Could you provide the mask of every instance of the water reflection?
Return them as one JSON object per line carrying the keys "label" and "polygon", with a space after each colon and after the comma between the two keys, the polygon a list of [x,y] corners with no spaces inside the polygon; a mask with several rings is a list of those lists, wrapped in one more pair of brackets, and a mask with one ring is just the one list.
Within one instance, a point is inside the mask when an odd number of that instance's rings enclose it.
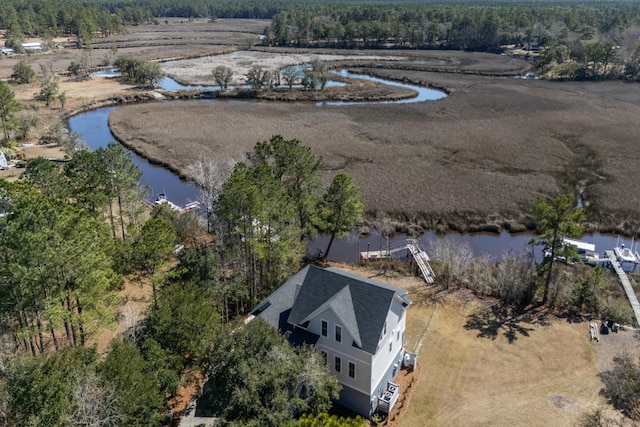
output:
{"label": "water reflection", "polygon": [[[429,231],[418,237],[420,243],[428,252],[432,252],[433,247],[440,240],[446,239],[452,241],[454,245],[468,245],[475,257],[486,256],[496,260],[509,251],[519,253],[531,249],[530,242],[535,235],[528,233],[511,234],[505,231],[499,234],[485,233],[464,234],[450,233],[443,236],[437,234],[433,231]],[[360,252],[375,251],[382,251],[400,246],[406,241],[407,236],[403,234],[397,234],[392,238],[387,240],[379,234],[375,233],[360,238],[354,231],[348,238],[334,240],[328,259],[337,262],[358,262]],[[330,237],[317,237],[308,244],[307,254],[315,255],[326,250],[326,248]],[[405,256],[405,252],[398,252],[397,257],[401,258]]]}
{"label": "water reflection", "polygon": [[91,73],[92,76],[110,76],[115,77],[120,76],[122,75],[120,71],[117,70],[119,69],[113,68],[111,69],[106,69],[98,71]]}
{"label": "water reflection", "polygon": [[[158,83],[158,85],[161,89],[169,91],[188,90],[211,91],[220,91],[221,87],[218,85],[209,86],[195,85],[184,85],[178,82],[170,77],[166,76],[161,79]],[[233,90],[235,86],[229,86],[228,89]]]}
{"label": "water reflection", "polygon": [[339,71],[331,71],[331,73],[347,78],[352,78],[366,80],[390,86],[400,87],[412,90],[416,92],[417,96],[411,98],[398,100],[376,101],[352,102],[320,102],[315,105],[322,106],[324,105],[329,106],[363,105],[372,104],[402,104],[440,100],[448,95],[444,92],[419,86],[407,84],[370,76],[366,75],[350,73],[346,70]]}
{"label": "water reflection", "polygon": [[[164,167],[153,164],[131,151],[133,163],[143,172],[140,183],[149,188],[149,199],[154,201],[158,193],[165,193],[171,201],[179,205],[183,205],[198,199],[198,189],[194,186],[180,178]],[[109,142],[116,140],[108,127],[108,115],[117,107],[105,107],[77,115],[69,119],[68,123],[71,131],[79,133],[87,144],[93,150],[107,146]]]}
{"label": "water reflection", "polygon": [[[474,257],[486,256],[496,261],[505,254],[509,252],[518,253],[533,251],[537,261],[542,261],[542,250],[539,246],[533,247],[530,242],[536,237],[534,233],[525,232],[512,234],[504,231],[499,234],[489,233],[474,233],[470,234],[450,233],[444,235],[438,235],[433,231],[429,231],[418,237],[420,243],[430,254],[439,240],[446,239],[457,245],[469,245]],[[328,257],[329,261],[358,263],[360,253],[370,251],[381,251],[400,246],[408,237],[403,234],[398,234],[388,240],[376,233],[360,237],[354,231],[349,237],[342,239],[335,239]],[[624,239],[616,235],[596,233],[582,235],[581,240],[597,245],[596,252],[602,253],[624,243],[628,247],[637,245],[630,239]],[[330,237],[318,237],[309,242],[307,248],[307,253],[312,256],[325,251]],[[405,256],[405,252],[398,252],[397,257],[401,258]]]}

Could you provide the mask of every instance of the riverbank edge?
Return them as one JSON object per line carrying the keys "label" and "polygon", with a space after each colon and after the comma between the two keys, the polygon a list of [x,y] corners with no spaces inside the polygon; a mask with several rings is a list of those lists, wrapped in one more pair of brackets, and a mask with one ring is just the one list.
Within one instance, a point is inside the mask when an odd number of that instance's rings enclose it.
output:
{"label": "riverbank edge", "polygon": [[[496,234],[506,231],[512,233],[531,232],[536,230],[534,218],[525,209],[518,211],[487,213],[470,211],[466,212],[379,212],[368,208],[364,219],[357,231],[364,235],[380,229],[378,218],[383,215],[387,221],[386,228],[398,233],[417,235],[432,230],[439,234],[445,234],[449,232],[470,233],[482,232]],[[236,94],[228,93],[221,94],[217,91],[183,91],[173,92],[158,90],[148,90],[127,96],[116,96],[92,102],[79,107],[62,115],[62,120],[68,123],[69,119],[79,114],[105,107],[148,102],[156,102],[160,100],[235,98],[251,98],[251,91],[240,91]],[[640,235],[640,220],[630,220],[629,212],[599,211],[586,210],[587,220],[584,226],[584,233],[598,232],[616,234],[630,237]],[[186,171],[172,165],[164,159],[151,156],[112,131],[115,140],[151,163],[166,168],[183,180],[191,180]],[[599,222],[597,218],[607,219]]]}

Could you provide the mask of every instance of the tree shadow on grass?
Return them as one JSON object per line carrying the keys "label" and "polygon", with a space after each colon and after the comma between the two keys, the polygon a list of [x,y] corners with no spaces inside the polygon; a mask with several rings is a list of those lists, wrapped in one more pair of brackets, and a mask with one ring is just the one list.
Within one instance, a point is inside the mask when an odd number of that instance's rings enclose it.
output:
{"label": "tree shadow on grass", "polygon": [[422,286],[416,289],[411,290],[411,294],[412,304],[419,305],[428,305],[426,306],[442,304],[447,296],[453,294],[456,290],[450,290],[439,286],[431,285],[425,285],[427,286]]}
{"label": "tree shadow on grass", "polygon": [[527,310],[515,310],[503,305],[496,305],[489,307],[484,307],[469,315],[464,326],[465,329],[479,331],[477,337],[495,340],[501,333],[511,345],[520,337],[528,337],[530,332],[536,329],[530,326],[536,325],[543,326],[548,324],[545,318],[545,314],[540,310],[535,308]]}

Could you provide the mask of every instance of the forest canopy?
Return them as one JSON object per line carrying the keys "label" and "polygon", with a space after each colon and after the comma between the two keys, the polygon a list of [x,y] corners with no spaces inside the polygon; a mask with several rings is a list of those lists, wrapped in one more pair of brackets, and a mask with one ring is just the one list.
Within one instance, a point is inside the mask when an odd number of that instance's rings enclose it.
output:
{"label": "forest canopy", "polygon": [[19,50],[26,37],[41,37],[49,48],[54,36],[77,37],[78,46],[88,46],[93,39],[123,32],[127,26],[154,23],[160,25],[160,17],[201,18],[214,22],[218,18],[272,19],[271,24],[264,27],[262,43],[269,46],[345,48],[350,49],[444,49],[504,53],[510,48],[523,48],[528,59],[536,61],[541,74],[554,78],[577,80],[592,79],[622,79],[635,81],[640,79],[640,3],[627,1],[544,1],[540,2],[522,1],[483,2],[438,0],[433,2],[352,0],[344,2],[317,0],[265,0],[226,2],[215,0],[189,0],[178,2],[163,0],[62,0],[8,0],[0,3],[0,29],[5,29],[5,45]]}
{"label": "forest canopy", "polygon": [[347,2],[316,0],[240,0],[232,2],[216,0],[187,0],[178,2],[167,0],[4,0],[0,6],[0,27],[12,33],[20,33],[35,36],[50,32],[78,34],[78,31],[121,31],[123,25],[135,25],[151,21],[159,17],[208,18],[251,18],[272,19],[284,12],[289,19],[294,14],[311,18],[314,27],[324,27],[335,20],[345,27],[351,22],[369,21],[373,28],[378,22],[390,25],[417,23],[426,20],[435,26],[462,20],[486,25],[486,30],[497,29],[504,33],[511,29],[533,29],[538,23],[547,27],[560,22],[570,29],[589,27],[605,32],[614,29],[623,29],[638,23],[640,16],[640,6],[637,2],[625,1],[586,2],[570,1],[506,1],[502,2],[434,1],[427,2],[351,0]]}

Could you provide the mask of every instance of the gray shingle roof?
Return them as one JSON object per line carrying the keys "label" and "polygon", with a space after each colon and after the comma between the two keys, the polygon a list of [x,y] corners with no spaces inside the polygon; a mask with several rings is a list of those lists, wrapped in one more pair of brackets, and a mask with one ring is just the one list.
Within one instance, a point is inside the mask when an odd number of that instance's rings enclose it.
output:
{"label": "gray shingle roof", "polygon": [[281,331],[290,330],[292,325],[301,325],[310,320],[321,311],[329,307],[340,317],[344,327],[354,338],[354,344],[371,354],[375,354],[388,312],[395,295],[403,298],[405,304],[409,305],[409,300],[404,298],[408,291],[333,268],[324,269],[313,266],[307,266],[294,276],[254,309],[253,314],[262,318],[273,326],[278,327]]}

